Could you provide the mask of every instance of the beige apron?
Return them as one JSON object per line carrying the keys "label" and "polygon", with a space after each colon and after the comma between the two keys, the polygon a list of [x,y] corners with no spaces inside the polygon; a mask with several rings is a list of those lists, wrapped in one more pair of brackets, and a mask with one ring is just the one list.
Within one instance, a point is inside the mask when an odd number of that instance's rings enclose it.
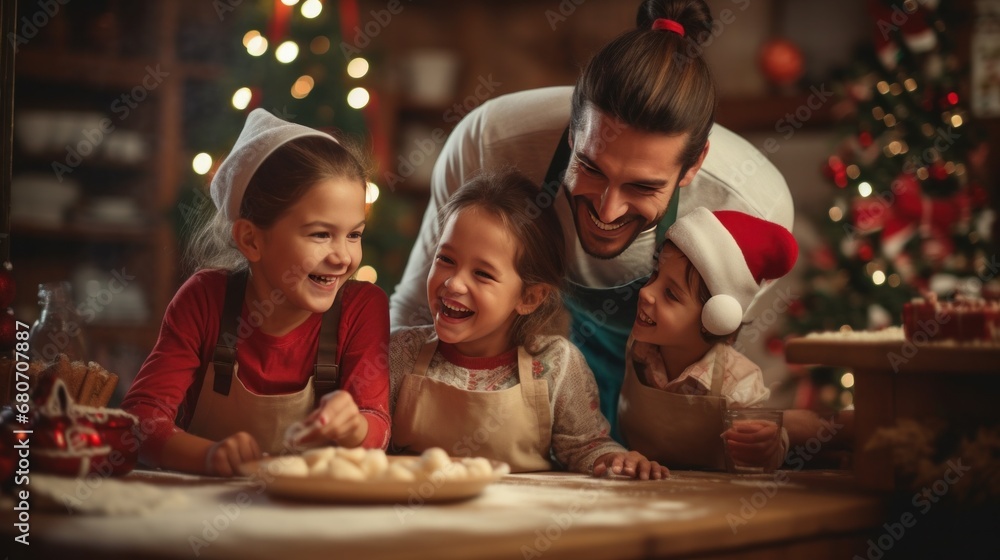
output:
{"label": "beige apron", "polygon": [[722,470],[726,469],[724,445],[721,435],[724,431],[724,417],[727,406],[725,398],[720,396],[724,373],[723,353],[717,346],[712,371],[710,395],[684,395],[646,386],[639,379],[634,368],[632,350],[634,339],[629,337],[626,349],[626,369],[619,402],[618,413],[621,432],[627,447],[671,468],[688,468]]}
{"label": "beige apron", "polygon": [[408,453],[419,453],[431,447],[440,447],[453,456],[480,456],[508,463],[512,472],[551,470],[550,453],[552,424],[546,379],[533,379],[531,358],[522,346],[518,348],[518,386],[496,391],[471,391],[452,386],[426,376],[427,368],[436,350],[438,341],[435,337],[423,346],[409,375],[404,375],[399,390],[392,426],[393,447]]}
{"label": "beige apron", "polygon": [[213,389],[216,377],[215,364],[209,364],[196,408],[187,432],[214,441],[219,441],[241,431],[247,432],[254,437],[263,452],[275,454],[283,451],[284,434],[290,425],[301,420],[315,408],[316,397],[311,376],[304,388],[294,393],[275,395],[260,395],[252,392],[244,386],[238,375],[238,364],[234,364],[234,381],[228,395],[219,394]]}
{"label": "beige apron", "polygon": [[243,271],[230,274],[222,316],[220,320],[220,333],[212,363],[208,363],[187,432],[214,441],[219,441],[241,431],[247,432],[254,437],[263,452],[274,454],[284,451],[284,435],[290,425],[301,420],[315,408],[318,396],[334,390],[338,384],[339,370],[337,363],[337,332],[340,317],[342,286],[331,309],[324,315],[320,331],[320,340],[314,372],[303,389],[292,393],[273,395],[260,395],[248,390],[239,377],[236,358],[237,328],[243,305],[247,275]]}

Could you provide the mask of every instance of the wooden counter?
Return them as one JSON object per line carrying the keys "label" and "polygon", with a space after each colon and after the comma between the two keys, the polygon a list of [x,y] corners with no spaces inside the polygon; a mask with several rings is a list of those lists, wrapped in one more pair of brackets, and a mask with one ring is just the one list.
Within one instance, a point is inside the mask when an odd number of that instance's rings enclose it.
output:
{"label": "wooden counter", "polygon": [[1000,346],[928,342],[926,338],[914,341],[903,340],[901,329],[897,340],[879,339],[874,333],[868,341],[862,332],[839,339],[834,336],[809,336],[789,340],[786,346],[786,359],[791,363],[832,365],[851,368],[854,378],[855,433],[854,468],[859,485],[865,489],[885,491],[896,490],[891,457],[887,449],[869,450],[865,447],[877,429],[894,425],[900,419],[914,419],[922,422],[941,421],[946,425],[964,427],[1000,424],[1000,409],[994,403],[1000,392]]}
{"label": "wooden counter", "polygon": [[[87,500],[102,500],[136,481],[153,490],[155,510],[141,514],[102,515],[44,511],[36,504],[31,514],[31,552],[34,558],[276,558],[296,560],[315,558],[362,558],[366,560],[418,558],[450,559],[495,558],[598,559],[671,558],[849,558],[866,554],[866,542],[885,520],[882,500],[854,489],[853,476],[842,471],[809,471],[747,476],[679,471],[666,481],[635,481],[624,479],[597,479],[577,474],[551,473],[511,475],[489,486],[483,494],[465,502],[436,505],[357,506],[280,501],[245,479],[228,481],[140,470],[121,480],[98,480]],[[3,539],[10,544],[12,503],[0,499]]]}

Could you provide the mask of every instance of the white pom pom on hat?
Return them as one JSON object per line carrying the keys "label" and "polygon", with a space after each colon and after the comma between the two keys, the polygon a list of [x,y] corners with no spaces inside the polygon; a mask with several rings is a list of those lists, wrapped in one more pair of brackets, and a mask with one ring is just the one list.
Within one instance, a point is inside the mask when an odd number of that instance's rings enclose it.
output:
{"label": "white pom pom on hat", "polygon": [[678,219],[667,231],[666,238],[672,241],[695,266],[712,295],[702,309],[702,324],[711,334],[722,336],[730,334],[739,328],[747,309],[765,281],[780,278],[789,272],[797,259],[798,246],[790,232],[777,224],[737,211],[722,210],[714,212],[700,207]]}
{"label": "white pom pom on hat", "polygon": [[239,210],[249,181],[262,162],[279,147],[294,139],[312,136],[323,137],[337,143],[335,138],[323,132],[301,125],[282,120],[263,109],[257,108],[249,114],[241,132],[228,156],[223,160],[211,182],[210,194],[215,205],[230,222],[239,218]]}

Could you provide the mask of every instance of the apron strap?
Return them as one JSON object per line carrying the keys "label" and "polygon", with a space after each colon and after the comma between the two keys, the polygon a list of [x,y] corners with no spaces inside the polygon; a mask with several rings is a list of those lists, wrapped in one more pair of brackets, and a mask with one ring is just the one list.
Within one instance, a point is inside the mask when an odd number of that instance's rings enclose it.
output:
{"label": "apron strap", "polygon": [[570,129],[568,125],[561,137],[551,160],[542,185],[540,188],[554,199],[561,187],[571,154],[571,149],[569,143]]}
{"label": "apron strap", "polygon": [[[518,346],[518,377],[523,393],[528,394],[529,388],[533,387],[533,383],[534,379],[532,365],[532,357],[523,346]],[[530,394],[533,395],[534,391],[530,389]]]}
{"label": "apron strap", "polygon": [[240,317],[244,301],[246,286],[249,274],[247,268],[235,271],[230,271],[228,275],[225,298],[220,321],[219,335],[212,360],[215,370],[213,390],[221,395],[228,396],[236,366],[237,335],[238,321]]}
{"label": "apron strap", "polygon": [[673,225],[677,218],[681,188],[676,187],[664,215],[658,223],[656,229],[656,235],[655,239],[657,246],[665,237],[666,231]]}
{"label": "apron strap", "polygon": [[425,376],[430,362],[437,348],[438,340],[436,334],[432,334],[430,339],[422,346],[414,363],[411,375]]}
{"label": "apron strap", "polygon": [[715,354],[713,363],[711,387],[710,392],[711,396],[717,397],[721,396],[721,390],[725,373],[725,354],[723,344],[720,343],[715,345],[714,350]]}
{"label": "apron strap", "polygon": [[342,306],[342,296],[347,286],[353,280],[349,280],[339,288],[332,306],[323,316],[319,334],[319,342],[316,361],[314,368],[314,388],[317,399],[328,393],[336,390],[339,379],[338,338]]}

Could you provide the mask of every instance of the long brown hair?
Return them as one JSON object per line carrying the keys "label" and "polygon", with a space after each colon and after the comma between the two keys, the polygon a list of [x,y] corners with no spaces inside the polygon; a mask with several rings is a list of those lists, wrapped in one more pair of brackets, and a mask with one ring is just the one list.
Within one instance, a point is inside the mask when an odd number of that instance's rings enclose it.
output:
{"label": "long brown hair", "polygon": [[543,284],[550,288],[548,296],[532,313],[517,316],[512,327],[511,342],[522,346],[533,336],[548,330],[547,324],[561,309],[561,287],[565,274],[565,250],[563,233],[557,215],[551,205],[542,207],[534,202],[540,189],[532,181],[511,167],[503,167],[498,169],[481,171],[455,193],[440,210],[438,216],[441,227],[457,212],[472,208],[496,217],[518,244],[515,260],[515,268],[526,289],[532,285]]}
{"label": "long brown hair", "polygon": [[[249,181],[239,211],[239,216],[264,229],[271,227],[283,214],[313,187],[323,181],[331,179],[345,179],[357,183],[362,190],[367,188],[364,158],[357,146],[342,137],[335,142],[320,136],[308,136],[291,140],[278,148],[261,163]],[[186,253],[186,261],[190,269],[194,271],[205,268],[239,269],[247,266],[246,260],[236,247],[232,238],[232,223],[220,211],[203,218],[203,224],[194,235]]]}
{"label": "long brown hair", "polygon": [[[646,0],[638,9],[635,29],[622,34],[600,50],[588,63],[577,83],[572,96],[571,125],[573,131],[580,130],[583,111],[588,104],[638,130],[668,134],[688,133],[689,137],[680,158],[681,176],[697,161],[704,147],[713,124],[716,104],[716,90],[707,65],[702,57],[701,43],[711,37],[712,17],[709,9],[703,0]],[[675,21],[684,28],[684,36],[672,31],[651,29],[654,21],[661,18]]]}

